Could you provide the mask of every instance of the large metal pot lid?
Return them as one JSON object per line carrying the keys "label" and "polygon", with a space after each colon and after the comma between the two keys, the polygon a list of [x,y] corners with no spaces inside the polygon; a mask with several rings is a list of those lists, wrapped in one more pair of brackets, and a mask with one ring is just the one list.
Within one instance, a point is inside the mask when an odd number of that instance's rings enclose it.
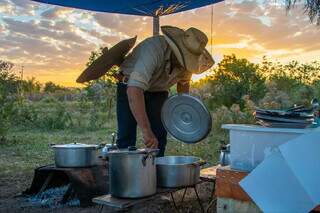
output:
{"label": "large metal pot lid", "polygon": [[51,147],[54,148],[71,148],[69,149],[78,148],[98,148],[98,145],[90,144],[74,143],[70,143],[68,144],[58,144],[60,145],[52,144]]}
{"label": "large metal pot lid", "polygon": [[162,109],[161,116],[162,122],[165,128],[172,136],[181,141],[187,143],[196,143],[204,139],[209,133],[211,131],[212,121],[210,113],[201,100],[197,98],[187,94],[180,94],[169,97],[164,104]]}

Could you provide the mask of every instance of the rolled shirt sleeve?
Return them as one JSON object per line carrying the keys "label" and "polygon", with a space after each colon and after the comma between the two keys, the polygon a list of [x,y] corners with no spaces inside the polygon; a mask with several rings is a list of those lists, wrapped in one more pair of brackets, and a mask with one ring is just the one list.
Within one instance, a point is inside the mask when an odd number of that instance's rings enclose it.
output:
{"label": "rolled shirt sleeve", "polygon": [[179,76],[179,78],[178,83],[184,85],[189,84],[191,80],[192,76],[192,73],[187,71],[184,72],[183,71],[181,76]]}
{"label": "rolled shirt sleeve", "polygon": [[149,83],[152,76],[155,71],[160,67],[162,60],[164,60],[164,51],[159,44],[161,42],[156,42],[152,39],[147,39],[139,44],[134,50],[132,54],[134,55],[135,61],[132,65],[132,71],[129,77],[128,86],[133,86],[138,87],[144,90],[148,90],[150,86]]}

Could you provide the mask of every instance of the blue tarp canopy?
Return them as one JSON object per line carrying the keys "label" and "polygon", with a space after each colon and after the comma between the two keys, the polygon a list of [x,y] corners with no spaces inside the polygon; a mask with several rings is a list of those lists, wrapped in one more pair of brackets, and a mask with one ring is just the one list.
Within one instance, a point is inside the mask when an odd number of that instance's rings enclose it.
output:
{"label": "blue tarp canopy", "polygon": [[184,11],[193,9],[216,3],[223,1],[224,0],[32,0],[35,1],[50,4],[81,9],[89,10],[93,11],[114,13],[135,15],[150,16],[161,16]]}

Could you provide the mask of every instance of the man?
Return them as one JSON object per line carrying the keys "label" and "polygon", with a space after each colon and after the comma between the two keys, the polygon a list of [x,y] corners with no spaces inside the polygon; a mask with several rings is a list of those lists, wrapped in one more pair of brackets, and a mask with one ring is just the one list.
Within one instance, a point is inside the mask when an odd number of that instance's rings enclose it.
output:
{"label": "man", "polygon": [[164,36],[156,36],[148,38],[139,44],[126,58],[120,67],[120,72],[123,76],[117,87],[117,109],[118,135],[117,144],[119,148],[125,148],[136,145],[136,130],[137,124],[141,130],[145,145],[149,148],[159,148],[158,156],[163,156],[164,154],[167,141],[167,133],[161,121],[161,109],[168,96],[168,91],[170,87],[177,83],[177,93],[188,93],[190,80],[193,73],[201,73],[209,69],[214,63],[212,57],[205,49],[208,39],[204,33],[195,28],[190,28],[185,31],[176,27],[168,26],[161,27]]}

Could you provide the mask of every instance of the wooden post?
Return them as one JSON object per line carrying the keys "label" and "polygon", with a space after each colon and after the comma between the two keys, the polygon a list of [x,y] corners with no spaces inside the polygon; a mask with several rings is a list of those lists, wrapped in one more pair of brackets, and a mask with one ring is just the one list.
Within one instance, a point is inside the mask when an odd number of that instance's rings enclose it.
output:
{"label": "wooden post", "polygon": [[160,21],[160,20],[159,16],[154,16],[153,19],[153,36],[155,36],[159,35]]}

